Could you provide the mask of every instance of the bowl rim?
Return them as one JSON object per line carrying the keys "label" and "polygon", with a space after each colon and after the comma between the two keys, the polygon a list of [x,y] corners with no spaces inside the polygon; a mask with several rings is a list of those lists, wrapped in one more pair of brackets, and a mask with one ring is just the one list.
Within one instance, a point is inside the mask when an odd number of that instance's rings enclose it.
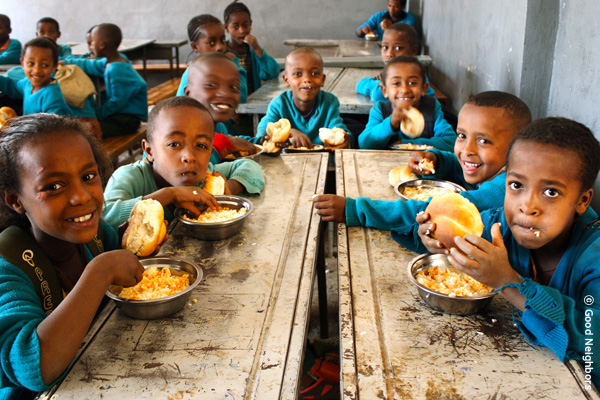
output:
{"label": "bowl rim", "polygon": [[244,156],[233,158],[223,158],[222,161],[225,162],[232,162],[238,160],[247,159],[251,159],[264,153],[265,149],[263,145],[253,143],[254,146],[258,148],[258,150],[256,153],[247,155],[248,156]]}
{"label": "bowl rim", "polygon": [[400,187],[404,187],[429,186],[436,186],[435,183],[442,183],[453,187],[460,192],[467,191],[464,187],[456,183],[447,180],[437,179],[427,179],[419,178],[400,182],[394,186],[394,191],[401,199],[406,200],[413,200],[404,195],[400,190]]}
{"label": "bowl rim", "polygon": [[[148,268],[157,264],[167,264],[172,263],[175,261],[179,263],[189,264],[197,271],[197,275],[193,283],[183,290],[174,294],[154,299],[142,300],[125,299],[111,292],[110,287],[119,285],[110,285],[105,294],[110,298],[118,302],[125,304],[144,304],[144,305],[156,303],[160,303],[180,297],[184,296],[186,293],[190,292],[200,283],[203,278],[203,271],[199,265],[188,260],[172,257],[152,257],[154,258],[141,259],[140,262],[144,267],[144,269]],[[174,266],[168,268],[179,269]]]}
{"label": "bowl rim", "polygon": [[[393,144],[388,146],[389,151],[390,150],[403,151],[409,152],[422,151],[434,150],[434,146],[424,144],[404,143],[400,143],[398,144]],[[398,147],[404,144],[410,144],[414,145],[427,146],[427,147],[415,149],[411,149]]]}
{"label": "bowl rim", "polygon": [[196,222],[190,221],[183,219],[181,215],[185,210],[181,208],[175,209],[174,214],[175,216],[180,222],[190,226],[199,227],[220,227],[230,225],[238,222],[243,220],[249,216],[254,209],[254,205],[250,200],[240,196],[232,195],[216,195],[214,196],[219,203],[219,200],[228,201],[233,201],[239,204],[247,210],[245,214],[239,217],[229,220],[225,221],[213,222]]}
{"label": "bowl rim", "polygon": [[469,301],[472,300],[481,300],[489,298],[494,296],[498,293],[494,291],[484,295],[472,296],[450,296],[446,294],[442,293],[426,287],[419,283],[416,279],[412,272],[413,266],[415,264],[422,259],[433,256],[439,256],[439,258],[447,258],[448,256],[444,254],[439,254],[428,253],[424,254],[421,254],[411,259],[407,265],[407,269],[406,271],[410,282],[414,284],[417,288],[431,294],[444,298],[456,300],[456,299]]}

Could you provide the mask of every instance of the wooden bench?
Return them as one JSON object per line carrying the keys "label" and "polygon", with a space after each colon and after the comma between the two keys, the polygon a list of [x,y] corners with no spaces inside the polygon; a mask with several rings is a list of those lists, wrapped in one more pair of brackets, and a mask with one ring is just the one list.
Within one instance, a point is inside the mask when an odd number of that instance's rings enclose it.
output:
{"label": "wooden bench", "polygon": [[171,97],[174,97],[176,94],[180,84],[181,78],[177,77],[178,78],[172,78],[158,85],[148,89],[148,105],[151,106],[155,105],[161,101]]}
{"label": "wooden bench", "polygon": [[143,122],[139,129],[133,134],[122,136],[118,136],[102,139],[102,142],[110,158],[116,167],[119,155],[126,151],[131,155],[135,146],[139,145],[142,139],[146,138],[147,124]]}

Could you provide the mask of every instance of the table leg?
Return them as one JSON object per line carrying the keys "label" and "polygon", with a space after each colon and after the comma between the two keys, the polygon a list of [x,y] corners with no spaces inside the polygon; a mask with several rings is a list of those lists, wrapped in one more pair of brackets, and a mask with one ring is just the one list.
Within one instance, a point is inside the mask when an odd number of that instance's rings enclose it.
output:
{"label": "table leg", "polygon": [[321,222],[317,259],[317,280],[318,294],[319,310],[320,332],[320,338],[329,338],[328,325],[327,290],[326,277],[325,250],[325,244],[324,235],[327,224]]}

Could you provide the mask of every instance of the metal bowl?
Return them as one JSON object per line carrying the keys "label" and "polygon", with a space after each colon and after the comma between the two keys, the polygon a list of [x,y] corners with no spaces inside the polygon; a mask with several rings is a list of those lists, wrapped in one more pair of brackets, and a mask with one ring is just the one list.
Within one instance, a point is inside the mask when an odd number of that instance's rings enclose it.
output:
{"label": "metal bowl", "polygon": [[[387,147],[391,150],[406,151],[410,152],[419,151],[426,151],[434,148],[434,146],[423,144],[401,143],[395,143]],[[416,147],[414,148],[409,148],[409,146]]]}
{"label": "metal bowl", "polygon": [[187,288],[173,295],[156,299],[144,300],[131,300],[122,298],[117,295],[122,291],[122,286],[111,285],[105,294],[116,303],[117,308],[129,316],[138,319],[152,319],[161,318],[174,313],[182,309],[187,302],[193,290],[201,281],[203,277],[203,271],[198,265],[184,260],[167,257],[140,259],[141,264],[146,268],[153,266],[160,269],[165,268],[170,268],[173,275],[177,275],[185,272],[191,275],[191,283]]}
{"label": "metal bowl", "polygon": [[409,280],[416,286],[421,297],[430,307],[436,310],[451,314],[466,315],[476,313],[481,311],[489,304],[496,293],[493,292],[486,295],[466,297],[453,297],[437,292],[422,285],[416,280],[415,276],[420,270],[428,268],[432,266],[451,266],[447,255],[443,254],[424,254],[415,258],[408,263],[407,273]]}
{"label": "metal bowl", "polygon": [[398,183],[394,188],[395,193],[403,200],[412,200],[412,199],[404,195],[404,189],[408,187],[417,188],[425,188],[429,187],[436,188],[449,189],[455,192],[461,192],[466,190],[465,188],[453,182],[448,181],[444,180],[428,179],[418,179]]}
{"label": "metal bowl", "polygon": [[367,41],[377,41],[379,38],[379,36],[375,34],[376,35],[368,35],[368,34],[364,36]]}
{"label": "metal bowl", "polygon": [[216,198],[221,207],[227,207],[231,209],[238,209],[245,208],[247,213],[235,219],[221,222],[211,222],[205,223],[188,221],[182,218],[186,211],[182,209],[175,210],[175,215],[181,223],[187,226],[193,236],[198,239],[203,240],[208,240],[213,241],[226,239],[238,233],[242,228],[247,218],[253,210],[254,206],[249,200],[238,196],[228,195],[217,195]]}
{"label": "metal bowl", "polygon": [[259,155],[264,153],[264,148],[262,145],[254,144],[257,149],[257,153],[245,156],[229,158],[226,157],[221,160],[224,162],[230,162],[238,160],[247,158],[248,159],[252,159],[258,157]]}

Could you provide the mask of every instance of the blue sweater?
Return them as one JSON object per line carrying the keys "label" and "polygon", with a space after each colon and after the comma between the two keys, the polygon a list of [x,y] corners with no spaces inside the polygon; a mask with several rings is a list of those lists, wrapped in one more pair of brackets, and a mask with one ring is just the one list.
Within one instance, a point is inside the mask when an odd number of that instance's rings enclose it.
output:
{"label": "blue sweater", "polygon": [[[40,345],[36,330],[38,326],[46,317],[38,297],[31,281],[23,271],[0,256],[0,352],[2,356],[0,367],[0,399],[18,399],[22,390],[18,388],[25,387],[34,391],[41,391],[49,389],[54,383],[48,385],[44,384],[41,376],[40,359]],[[105,223],[101,223],[104,233],[104,246],[107,251],[116,249],[118,245],[118,238],[116,232]],[[93,257],[91,253],[86,247],[86,254],[89,262]],[[63,379],[61,375],[57,380]]]}
{"label": "blue sweater", "polygon": [[[356,92],[370,97],[373,102],[382,101],[384,102],[390,100],[383,95],[382,90],[380,84],[381,81],[371,77],[372,78],[364,78],[359,81],[356,86]],[[435,91],[430,85],[426,91],[426,95],[435,96]],[[426,77],[426,82],[429,83],[428,77]]]}
{"label": "blue sweater", "polygon": [[384,149],[395,141],[404,141],[416,144],[426,144],[431,145],[440,150],[452,151],[454,147],[454,143],[456,139],[456,134],[451,126],[445,119],[439,102],[430,96],[423,96],[417,108],[422,112],[426,122],[425,130],[419,138],[413,139],[403,134],[400,129],[394,130],[391,125],[391,105],[386,102],[379,101],[372,107],[369,115],[369,119],[364,131],[358,137],[359,148],[364,149]]}
{"label": "blue sweater", "polygon": [[[245,69],[240,66],[239,61],[237,57],[232,59],[238,67],[238,71],[240,75],[240,103],[245,103],[247,99],[248,95],[247,80],[247,74]],[[176,94],[177,96],[181,96],[185,95],[184,90],[188,82],[189,66],[184,72],[181,78],[180,85]]]}
{"label": "blue sweater", "polygon": [[102,76],[104,79],[106,87],[106,100],[102,102],[102,105],[96,109],[96,114],[99,120],[103,120],[114,114],[127,114],[136,116],[142,121],[146,121],[148,116],[147,86],[145,81],[135,70],[131,64],[124,62],[113,62],[108,64],[106,58],[92,59],[88,59],[81,57],[69,56],[65,58],[65,64],[74,64],[79,66],[85,72],[89,75]]}
{"label": "blue sweater", "polygon": [[29,80],[26,78],[16,81],[0,75],[0,91],[12,98],[23,99],[23,114],[25,115],[43,112],[46,113],[51,113],[59,115],[68,116],[72,114],[70,107],[66,103],[58,82],[52,78],[51,83],[34,93],[32,93],[33,88]]}
{"label": "blue sweater", "polygon": [[[526,299],[524,312],[519,311],[515,317],[516,324],[530,342],[536,345],[549,347],[562,361],[573,359],[587,361],[592,365],[592,380],[596,386],[600,386],[600,352],[597,347],[600,330],[600,266],[600,225],[597,214],[590,208],[576,221],[568,246],[547,286],[535,282],[530,279],[533,275],[530,250],[519,245],[512,235],[505,217],[503,208],[484,211],[481,216],[485,227],[482,237],[491,242],[490,229],[495,222],[502,222],[500,229],[507,250],[510,266],[526,280],[521,284],[511,284],[506,286],[516,287]],[[594,347],[587,343],[586,339],[593,339]],[[585,322],[589,322],[589,330],[587,336]],[[597,301],[587,302],[590,297]]]}
{"label": "blue sweater", "polygon": [[255,138],[243,137],[254,143],[259,143],[266,131],[268,122],[276,122],[283,118],[287,118],[290,122],[292,129],[297,129],[307,135],[314,144],[323,144],[319,137],[319,129],[323,127],[330,128],[338,127],[349,133],[351,143],[352,141],[352,134],[344,124],[339,112],[339,101],[336,96],[329,92],[322,90],[319,93],[312,114],[308,119],[304,118],[293,102],[293,97],[291,89],[283,92],[271,101],[266,114],[261,120],[258,126]]}
{"label": "blue sweater", "polygon": [[[103,218],[116,229],[129,218],[132,209],[136,202],[141,200],[143,196],[156,192],[158,188],[154,176],[152,166],[146,159],[122,166],[113,173],[106,187],[104,196],[105,200],[102,213]],[[208,172],[219,172],[228,179],[234,179],[244,186],[248,194],[259,194],[264,187],[265,182],[260,165],[251,160],[244,159],[215,165],[209,163]],[[170,222],[175,218],[168,207],[164,207],[164,219]],[[198,184],[199,188],[204,184],[203,180]]]}
{"label": "blue sweater", "polygon": [[[384,31],[380,25],[384,18],[386,17],[391,20],[387,10],[376,13],[372,15],[368,21],[358,27],[357,31],[366,26],[370,26],[372,31],[377,34],[382,39]],[[396,22],[406,23],[412,26],[416,29],[416,19],[414,15],[410,12],[406,12],[406,16],[402,19]]]}
{"label": "blue sweater", "polygon": [[22,47],[21,43],[16,39],[9,39],[8,47],[4,50],[0,50],[0,64],[19,64],[20,62]]}

